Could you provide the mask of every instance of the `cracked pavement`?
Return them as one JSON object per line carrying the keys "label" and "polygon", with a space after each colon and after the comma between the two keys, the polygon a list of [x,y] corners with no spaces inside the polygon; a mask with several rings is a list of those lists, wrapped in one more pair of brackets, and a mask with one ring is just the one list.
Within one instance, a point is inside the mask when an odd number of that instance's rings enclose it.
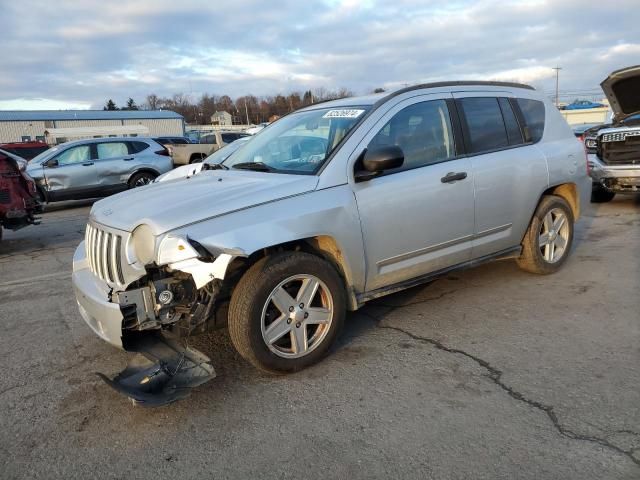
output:
{"label": "cracked pavement", "polygon": [[210,356],[219,376],[177,404],[154,410],[135,407],[100,381],[93,372],[116,373],[125,365],[127,356],[96,338],[80,320],[70,286],[71,256],[82,235],[89,208],[87,202],[66,204],[45,213],[42,225],[7,234],[0,246],[0,358],[4,367],[0,380],[0,478],[258,478],[611,479],[640,479],[640,341],[640,202],[622,197],[609,204],[590,206],[578,225],[572,254],[564,269],[552,276],[537,276],[521,272],[512,261],[504,261],[457,273],[432,283],[376,300],[350,316],[338,346],[324,362],[295,375],[277,377],[261,374],[239,358],[224,331],[195,339],[193,344]]}

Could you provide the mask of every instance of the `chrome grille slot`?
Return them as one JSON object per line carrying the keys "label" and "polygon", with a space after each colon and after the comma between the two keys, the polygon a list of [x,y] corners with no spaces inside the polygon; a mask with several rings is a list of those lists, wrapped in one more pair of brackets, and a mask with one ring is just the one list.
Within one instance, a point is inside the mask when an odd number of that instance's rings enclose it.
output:
{"label": "chrome grille slot", "polygon": [[85,243],[88,262],[92,273],[101,279],[110,284],[124,285],[124,277],[122,267],[122,238],[120,235],[106,231],[94,225],[88,224],[85,235]]}

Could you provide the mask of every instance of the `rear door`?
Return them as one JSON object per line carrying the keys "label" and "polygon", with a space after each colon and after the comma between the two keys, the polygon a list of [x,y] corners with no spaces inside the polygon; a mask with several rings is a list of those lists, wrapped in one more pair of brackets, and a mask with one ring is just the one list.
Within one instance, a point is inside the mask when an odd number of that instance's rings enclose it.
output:
{"label": "rear door", "polygon": [[89,198],[95,195],[98,188],[96,167],[91,144],[72,146],[64,150],[46,162],[43,166],[49,199],[53,201],[73,199]]}
{"label": "rear door", "polygon": [[525,130],[518,119],[516,102],[505,94],[474,92],[454,93],[457,109],[460,115],[465,146],[473,171],[473,184],[475,199],[475,226],[472,256],[478,258],[511,248],[519,245],[529,223],[532,209],[536,205],[540,194],[548,183],[548,173],[545,157],[532,143],[530,138],[525,138]]}
{"label": "rear door", "polygon": [[106,194],[125,189],[129,174],[135,162],[135,156],[131,151],[128,141],[113,141],[109,142],[101,142],[95,144],[96,154],[96,163],[98,182],[99,186]]}

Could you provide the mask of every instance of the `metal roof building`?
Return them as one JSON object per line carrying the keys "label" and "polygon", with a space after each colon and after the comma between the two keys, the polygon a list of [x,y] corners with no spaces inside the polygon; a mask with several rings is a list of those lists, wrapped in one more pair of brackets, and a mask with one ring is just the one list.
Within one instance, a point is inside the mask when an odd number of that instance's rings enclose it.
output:
{"label": "metal roof building", "polygon": [[97,110],[44,110],[40,111],[0,111],[0,143],[39,140],[46,140],[50,143],[55,143],[56,139],[47,137],[46,132],[50,130],[56,132],[57,143],[68,140],[63,136],[65,129],[72,129],[77,133],[84,128],[88,128],[86,136],[101,136],[136,135],[142,132],[151,136],[176,135],[180,136],[184,135],[184,118],[175,112],[166,110],[149,111],[143,110],[117,110],[113,111]]}

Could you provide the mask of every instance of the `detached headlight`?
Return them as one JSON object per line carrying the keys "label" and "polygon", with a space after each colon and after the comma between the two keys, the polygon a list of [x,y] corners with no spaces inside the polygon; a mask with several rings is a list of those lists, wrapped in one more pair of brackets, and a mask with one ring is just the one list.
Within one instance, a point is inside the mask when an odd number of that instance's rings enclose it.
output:
{"label": "detached headlight", "polygon": [[142,224],[134,229],[130,238],[129,243],[128,254],[130,263],[137,263],[141,265],[147,265],[155,260],[155,237],[152,230],[148,225]]}
{"label": "detached headlight", "polygon": [[165,265],[199,257],[200,255],[187,239],[181,237],[171,236],[166,236],[160,243],[158,257],[158,265]]}

